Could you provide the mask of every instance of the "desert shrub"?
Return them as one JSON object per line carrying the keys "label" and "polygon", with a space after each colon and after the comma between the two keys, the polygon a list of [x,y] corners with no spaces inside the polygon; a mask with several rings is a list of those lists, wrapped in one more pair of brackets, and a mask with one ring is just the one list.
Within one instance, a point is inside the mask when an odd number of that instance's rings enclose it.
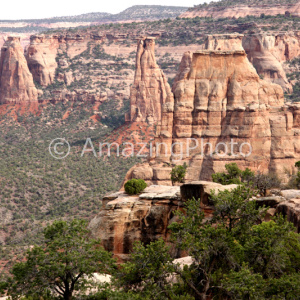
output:
{"label": "desert shrub", "polygon": [[248,168],[247,168],[243,171],[239,169],[236,163],[232,163],[230,164],[226,164],[225,167],[227,172],[221,172],[213,174],[212,173],[212,178],[214,182],[219,183],[224,185],[235,184],[241,184],[242,182],[248,185],[251,185],[252,179],[254,176],[254,172],[253,172]]}
{"label": "desert shrub", "polygon": [[259,172],[258,172],[253,179],[253,184],[255,189],[256,188],[258,190],[261,195],[266,196],[267,190],[271,188],[277,188],[281,186],[281,181],[276,174],[268,173],[270,174],[263,174]]}
{"label": "desert shrub", "polygon": [[142,179],[132,179],[128,181],[127,181],[124,186],[126,193],[131,195],[135,195],[141,193],[147,186],[146,182]]}
{"label": "desert shrub", "polygon": [[179,165],[172,168],[171,175],[171,179],[173,186],[175,182],[182,183],[183,183],[186,174],[187,166],[185,162],[183,165]]}

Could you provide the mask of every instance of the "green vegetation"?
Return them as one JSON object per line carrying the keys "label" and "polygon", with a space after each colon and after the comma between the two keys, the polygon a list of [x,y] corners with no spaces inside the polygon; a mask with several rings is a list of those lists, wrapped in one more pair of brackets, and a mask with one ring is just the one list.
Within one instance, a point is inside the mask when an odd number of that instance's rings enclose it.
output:
{"label": "green vegetation", "polygon": [[247,168],[243,171],[239,169],[236,163],[232,163],[230,164],[226,164],[225,166],[227,173],[223,172],[212,174],[212,178],[214,182],[219,183],[224,185],[235,184],[239,184],[243,182],[249,182],[254,176],[254,172],[253,172],[248,168]]}
{"label": "green vegetation", "polygon": [[[17,111],[15,113],[17,120],[11,118],[12,111],[1,115],[0,130],[0,151],[1,155],[0,166],[0,201],[2,217],[0,228],[1,241],[0,250],[1,261],[5,267],[0,273],[6,271],[15,260],[22,259],[22,254],[28,245],[39,244],[42,240],[42,230],[48,224],[59,218],[66,220],[74,217],[89,220],[99,212],[102,204],[101,199],[106,194],[119,189],[128,170],[140,160],[135,157],[117,157],[113,152],[110,157],[98,155],[99,143],[104,143],[109,139],[115,128],[124,123],[124,112],[128,107],[128,103],[120,109],[116,109],[116,100],[107,100],[104,106],[100,105],[98,110],[103,116],[103,123],[96,123],[89,118],[95,113],[94,104],[90,103],[71,102],[41,105],[39,109],[42,113],[30,113],[22,114]],[[64,137],[69,142],[71,149],[69,156],[59,161],[49,154],[49,145],[52,139]],[[91,153],[81,154],[87,138],[91,139],[97,153],[97,158]],[[68,112],[68,118],[62,118]],[[58,150],[63,151],[64,147]],[[109,112],[113,112],[112,117]]]}
{"label": "green vegetation", "polygon": [[186,174],[187,168],[187,164],[185,163],[182,165],[178,165],[172,168],[172,170],[170,174],[171,176],[172,185],[174,185],[176,183],[184,183],[184,179]]}
{"label": "green vegetation", "polygon": [[293,70],[291,73],[287,73],[287,77],[293,84],[293,91],[291,94],[287,93],[285,95],[286,99],[287,99],[293,102],[299,102],[300,100],[300,75],[299,71],[300,65],[300,59],[298,58],[296,58],[292,60],[285,63],[289,66],[287,67],[291,68]]}
{"label": "green vegetation", "polygon": [[27,252],[26,261],[15,264],[12,270],[13,277],[12,277],[9,289],[9,294],[15,299],[22,296],[40,297],[44,295],[47,296],[50,292],[54,292],[61,296],[65,300],[71,300],[74,292],[81,292],[93,286],[89,280],[95,272],[106,273],[111,273],[112,269],[116,267],[110,254],[101,247],[99,240],[88,239],[88,233],[86,221],[74,220],[69,222],[61,221],[56,221],[44,230],[44,243],[40,246],[36,246]]}
{"label": "green vegetation", "polygon": [[136,195],[142,192],[147,186],[146,182],[142,179],[131,179],[127,181],[124,186],[126,193],[130,195]]}
{"label": "green vegetation", "polygon": [[259,172],[256,174],[248,168],[242,171],[238,167],[236,163],[225,164],[226,172],[223,172],[212,174],[213,181],[224,185],[235,184],[244,184],[257,190],[258,190],[261,195],[266,196],[268,189],[272,188],[276,188],[281,186],[281,182],[277,175],[271,173],[265,174]]}
{"label": "green vegetation", "polygon": [[[45,239],[43,247],[36,246],[27,252],[27,261],[15,264],[12,270],[13,277],[8,281],[10,293],[36,299],[34,295],[43,296],[44,300],[59,299],[49,292],[59,287],[65,287],[78,277],[78,281],[74,285],[79,293],[73,295],[73,299],[87,299],[91,300],[110,299],[156,299],[160,300],[171,299],[207,299],[212,297],[218,299],[299,299],[300,287],[300,236],[296,231],[294,226],[279,215],[267,222],[263,221],[267,207],[257,207],[255,201],[250,200],[253,194],[249,188],[241,186],[230,192],[226,190],[217,194],[213,193],[211,198],[215,206],[213,217],[209,219],[205,218],[204,213],[200,206],[200,200],[193,199],[186,202],[184,211],[177,210],[177,222],[173,222],[169,227],[172,235],[172,244],[168,247],[162,239],[147,244],[136,243],[128,261],[116,269],[110,255],[101,248],[95,247],[99,241],[89,240],[85,227],[84,222],[76,220],[69,222],[58,221],[47,227],[44,232]],[[90,285],[88,277],[78,276],[80,274],[90,274],[95,272],[112,274],[112,284],[98,285],[98,291],[84,297],[80,295],[80,291],[85,291]],[[173,262],[174,252],[183,251],[190,257],[192,263],[182,266]],[[65,299],[71,299],[69,292],[60,295]]]}

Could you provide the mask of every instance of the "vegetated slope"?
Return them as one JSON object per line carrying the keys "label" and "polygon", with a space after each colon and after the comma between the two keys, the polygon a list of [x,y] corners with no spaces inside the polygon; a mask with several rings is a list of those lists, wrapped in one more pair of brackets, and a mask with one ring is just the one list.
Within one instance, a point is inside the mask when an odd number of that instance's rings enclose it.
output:
{"label": "vegetated slope", "polygon": [[[1,272],[1,261],[5,263],[12,260],[15,255],[21,252],[23,246],[39,243],[39,235],[45,224],[56,219],[84,218],[89,219],[99,211],[103,195],[110,191],[118,190],[128,169],[140,160],[135,157],[118,157],[113,150],[110,157],[99,154],[99,143],[105,142],[114,130],[115,126],[124,123],[124,115],[128,110],[128,100],[120,109],[116,109],[116,104],[114,100],[109,100],[102,106],[86,103],[33,104],[21,106],[14,106],[2,105],[0,119],[0,212],[0,274]],[[54,159],[49,152],[49,145],[55,138],[65,138],[70,144],[70,154],[64,159]],[[94,145],[97,157],[90,153],[85,153],[81,155],[87,138],[90,138]],[[106,121],[96,122],[91,118],[96,111],[108,116]],[[130,137],[130,132],[127,132],[126,136]],[[65,147],[58,150],[65,151]],[[119,117],[123,122],[117,121]]]}
{"label": "vegetated slope", "polygon": [[102,12],[89,13],[73,16],[66,16],[49,18],[39,19],[11,20],[0,20],[0,28],[2,32],[17,32],[21,33],[26,32],[38,32],[45,31],[45,29],[54,27],[63,28],[74,27],[93,24],[96,23],[103,23],[135,21],[155,20],[171,18],[175,18],[187,10],[189,7],[171,6],[149,5],[135,5],[117,14],[113,14]]}
{"label": "vegetated slope", "polygon": [[175,18],[188,9],[188,7],[172,6],[149,5],[135,5],[115,15],[111,15],[105,18],[108,21],[115,21],[140,20],[154,20],[171,18]]}

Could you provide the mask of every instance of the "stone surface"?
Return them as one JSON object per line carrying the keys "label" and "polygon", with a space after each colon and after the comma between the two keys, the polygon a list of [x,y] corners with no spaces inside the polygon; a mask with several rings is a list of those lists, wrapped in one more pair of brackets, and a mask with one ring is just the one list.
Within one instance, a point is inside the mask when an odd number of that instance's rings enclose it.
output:
{"label": "stone surface", "polygon": [[146,121],[150,124],[154,124],[162,119],[162,116],[164,112],[168,113],[173,111],[174,99],[170,87],[164,74],[158,66],[155,59],[154,46],[155,48],[155,38],[150,37],[146,37],[138,40],[136,60],[136,68],[134,82],[130,92],[130,101],[131,105],[130,114],[130,120],[140,122]]}
{"label": "stone surface", "polygon": [[283,68],[282,63],[299,55],[300,48],[299,47],[299,38],[298,34],[285,34],[269,35],[265,33],[262,34],[248,35],[243,38],[243,46],[247,54],[249,61],[253,64],[259,75],[260,75],[266,80],[280,85],[285,91],[290,92],[292,91],[292,86],[287,79],[286,74]]}
{"label": "stone surface", "polygon": [[[146,188],[143,193],[138,196],[129,196],[124,192],[120,192],[106,196],[103,200],[103,205],[99,213],[90,222],[89,227],[93,238],[100,238],[105,249],[113,252],[120,262],[127,259],[135,241],[141,241],[147,244],[152,241],[162,238],[168,242],[170,237],[168,227],[172,223],[178,221],[178,217],[173,213],[178,209],[182,209],[185,201],[192,198],[201,199],[201,208],[205,215],[205,219],[208,220],[212,217],[214,210],[212,203],[208,200],[213,190],[217,193],[220,191],[235,189],[237,185],[228,185],[224,186],[217,183],[202,181],[192,181],[179,186],[173,186],[153,185]],[[271,196],[273,197],[253,198],[259,206],[265,205],[270,207],[268,210],[264,220],[269,221],[277,213],[281,213],[300,230],[300,199],[287,199],[281,196]],[[193,263],[189,258],[184,258],[176,261],[181,265]],[[281,191],[288,197],[291,195],[297,196],[294,190]],[[176,252],[172,249],[174,257],[177,257],[185,254]]]}
{"label": "stone surface", "polygon": [[271,208],[275,208],[276,207],[282,202],[286,200],[284,197],[276,196],[272,196],[268,197],[264,197],[256,198],[254,200],[257,204],[259,206],[267,206]]}
{"label": "stone surface", "polygon": [[178,201],[174,201],[179,199],[179,187],[150,186],[144,190],[144,193],[139,196],[130,196],[123,192],[119,193],[117,199],[115,194],[106,197],[106,199],[115,199],[111,201],[103,200],[103,206],[98,215],[91,220],[89,227],[94,238],[100,238],[106,250],[112,251],[120,260],[126,260],[127,256],[132,249],[134,241],[141,241],[147,243],[156,240],[161,237],[167,240],[168,236],[168,227],[173,217],[173,212],[179,208]]}
{"label": "stone surface", "polygon": [[0,66],[0,104],[9,103],[13,103],[32,102],[37,101],[37,97],[38,93],[33,81],[33,77],[28,68],[26,60],[24,56],[23,49],[20,43],[20,37],[8,37],[5,43],[1,49]]}
{"label": "stone surface", "polygon": [[201,202],[206,205],[208,205],[212,204],[209,200],[209,198],[213,190],[217,195],[220,191],[224,191],[226,190],[230,191],[238,187],[239,186],[235,184],[227,185],[222,185],[217,183],[205,181],[193,181],[188,183],[184,184],[180,187],[180,193],[183,200],[184,201],[186,201],[193,198],[197,199],[201,199]]}
{"label": "stone surface", "polygon": [[[34,35],[30,37],[30,44],[27,50],[26,57],[28,64],[28,66],[33,76],[34,80],[44,87],[54,82],[55,76],[55,71],[57,67],[56,57],[58,48],[59,48],[59,43],[58,39],[51,36],[46,37],[42,35],[38,36]],[[70,83],[70,78],[65,79]]]}
{"label": "stone surface", "polygon": [[281,193],[281,195],[285,198],[289,200],[292,199],[300,199],[300,190],[282,190]]}
{"label": "stone surface", "polygon": [[276,209],[276,213],[281,213],[288,218],[286,219],[291,222],[296,226],[298,233],[300,233],[300,199],[298,198],[296,199],[290,199],[286,201],[279,204]]}

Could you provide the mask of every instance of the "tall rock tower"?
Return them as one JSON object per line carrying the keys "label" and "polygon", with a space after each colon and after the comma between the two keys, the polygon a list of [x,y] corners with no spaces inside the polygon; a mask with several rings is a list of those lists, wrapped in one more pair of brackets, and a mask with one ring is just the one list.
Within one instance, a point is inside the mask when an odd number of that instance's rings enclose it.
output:
{"label": "tall rock tower", "polygon": [[130,121],[147,122],[150,124],[160,124],[163,117],[164,112],[173,111],[174,99],[170,87],[164,74],[157,64],[155,58],[154,48],[155,46],[155,38],[151,37],[145,37],[138,40],[136,60],[136,69],[134,83],[131,89],[130,98],[131,107],[130,114]]}
{"label": "tall rock tower", "polygon": [[24,56],[24,52],[22,47],[20,43],[20,37],[8,37],[7,41],[6,41],[1,50],[0,65],[0,104],[9,103],[16,103],[37,101],[37,90],[34,84],[32,75],[28,68],[27,62]]}

